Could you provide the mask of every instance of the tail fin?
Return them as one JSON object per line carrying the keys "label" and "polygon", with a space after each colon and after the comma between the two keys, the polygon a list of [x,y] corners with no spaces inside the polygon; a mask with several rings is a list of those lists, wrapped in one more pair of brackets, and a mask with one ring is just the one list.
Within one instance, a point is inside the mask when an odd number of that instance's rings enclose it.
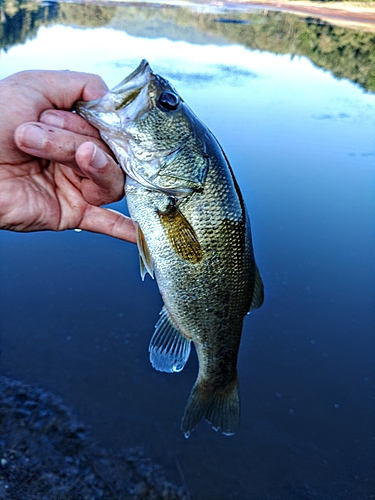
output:
{"label": "tail fin", "polygon": [[181,429],[187,439],[191,432],[204,417],[211,424],[213,429],[221,432],[226,435],[233,435],[239,426],[240,416],[240,403],[238,377],[233,382],[222,389],[214,392],[206,388],[204,382],[196,382],[192,390],[187,402],[181,425]]}

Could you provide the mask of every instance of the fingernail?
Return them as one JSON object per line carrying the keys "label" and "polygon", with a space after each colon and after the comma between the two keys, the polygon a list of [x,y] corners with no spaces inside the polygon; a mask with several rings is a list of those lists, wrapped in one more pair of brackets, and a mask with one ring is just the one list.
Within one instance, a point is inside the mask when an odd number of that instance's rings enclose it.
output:
{"label": "fingernail", "polygon": [[23,128],[21,139],[21,143],[26,147],[38,150],[42,149],[45,145],[47,141],[47,134],[43,129],[36,125],[28,125]]}
{"label": "fingernail", "polygon": [[99,169],[104,167],[107,163],[107,158],[105,154],[100,148],[95,145],[93,155],[90,164],[93,167]]}
{"label": "fingernail", "polygon": [[64,124],[64,121],[62,117],[52,112],[48,111],[46,112],[45,112],[41,115],[40,120],[42,122],[58,128],[63,128]]}

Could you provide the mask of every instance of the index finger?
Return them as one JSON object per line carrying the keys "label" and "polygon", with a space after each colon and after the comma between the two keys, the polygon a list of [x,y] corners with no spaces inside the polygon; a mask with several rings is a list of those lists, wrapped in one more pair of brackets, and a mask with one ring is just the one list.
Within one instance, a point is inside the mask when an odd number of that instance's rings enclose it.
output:
{"label": "index finger", "polygon": [[109,90],[100,76],[88,73],[78,72],[66,70],[59,71],[45,70],[34,70],[22,72],[26,79],[26,84],[43,95],[51,104],[52,108],[71,110],[75,101],[81,99],[87,101],[101,97]]}

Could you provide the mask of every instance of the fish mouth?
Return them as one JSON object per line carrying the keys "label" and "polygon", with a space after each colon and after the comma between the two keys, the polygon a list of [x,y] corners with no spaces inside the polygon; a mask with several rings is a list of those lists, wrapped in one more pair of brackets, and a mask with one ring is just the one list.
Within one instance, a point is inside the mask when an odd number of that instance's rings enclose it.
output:
{"label": "fish mouth", "polygon": [[127,123],[136,119],[139,114],[147,110],[150,105],[148,95],[148,87],[154,75],[149,64],[146,60],[142,60],[138,67],[120,83],[104,96],[92,101],[77,101],[74,105],[74,110],[102,132],[124,132]]}
{"label": "fish mouth", "polygon": [[144,58],[137,68],[121,82],[110,91],[110,94],[119,95],[127,101],[132,101],[132,94],[142,88],[148,83],[150,82],[153,73],[149,64]]}

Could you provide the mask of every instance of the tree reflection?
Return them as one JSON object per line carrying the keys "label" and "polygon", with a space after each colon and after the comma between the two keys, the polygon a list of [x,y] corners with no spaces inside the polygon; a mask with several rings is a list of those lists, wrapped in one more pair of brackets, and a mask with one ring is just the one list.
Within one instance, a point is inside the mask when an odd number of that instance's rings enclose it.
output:
{"label": "tree reflection", "polygon": [[16,0],[0,0],[0,48],[6,50],[12,46],[22,43],[35,37],[39,27],[51,24],[58,15],[58,4],[54,3],[47,5],[28,1]]}
{"label": "tree reflection", "polygon": [[208,35],[223,39],[231,43],[238,43],[249,48],[296,56],[306,56],[316,65],[329,71],[339,78],[347,78],[360,85],[367,90],[375,91],[375,33],[336,26],[317,20],[280,12],[259,11],[255,13],[224,13],[221,17],[183,7],[159,6],[113,6],[88,4],[58,3],[38,3],[27,0],[0,0],[0,48],[5,49],[34,37],[39,27],[55,24],[74,26],[97,27],[110,24],[116,29],[121,29],[135,36],[144,36],[150,38],[164,37],[187,40],[191,43],[204,43]]}

